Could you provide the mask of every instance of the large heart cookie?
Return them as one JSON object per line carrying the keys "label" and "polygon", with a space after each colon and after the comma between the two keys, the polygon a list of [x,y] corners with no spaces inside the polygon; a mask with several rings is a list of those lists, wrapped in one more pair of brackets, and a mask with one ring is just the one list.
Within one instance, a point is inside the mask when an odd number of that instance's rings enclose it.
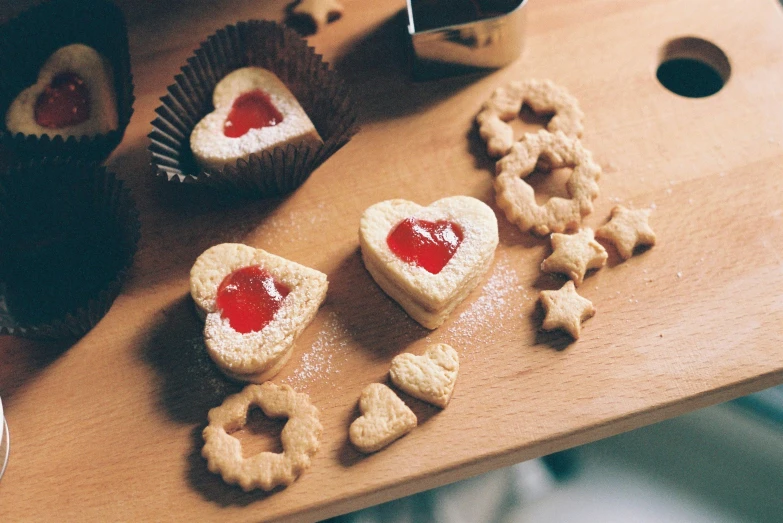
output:
{"label": "large heart cookie", "polygon": [[222,168],[227,165],[233,165],[240,159],[246,160],[252,155],[278,147],[284,147],[289,144],[298,145],[304,142],[316,146],[321,144],[322,140],[302,107],[283,82],[271,71],[257,67],[248,67],[232,71],[216,85],[213,94],[214,111],[203,118],[195,127],[190,136],[191,149],[198,162],[206,168]]}
{"label": "large heart cookie", "polygon": [[58,50],[50,56],[40,69],[36,83],[21,92],[10,105],[6,115],[6,126],[10,132],[38,136],[45,135],[79,136],[106,133],[118,127],[117,107],[112,68],[109,62],[94,49],[82,44],[72,44]]}
{"label": "large heart cookie", "polygon": [[294,341],[312,320],[325,297],[328,285],[325,274],[261,250],[241,244],[220,244],[209,249],[199,256],[191,270],[190,277],[191,294],[200,312],[206,316],[204,333],[208,354],[227,376],[242,381],[261,383],[275,375],[289,359]]}
{"label": "large heart cookie", "polygon": [[352,444],[363,453],[371,453],[379,450],[411,431],[417,424],[417,417],[390,388],[380,383],[373,383],[364,388],[360,398],[359,407],[362,415],[349,426],[349,438]]}
{"label": "large heart cookie", "polygon": [[400,354],[393,359],[390,370],[390,377],[395,386],[406,393],[441,408],[445,408],[451,399],[456,381],[459,368],[459,360],[457,352],[447,344],[439,344],[429,347],[424,355],[419,356],[408,353]]}
{"label": "large heart cookie", "polygon": [[441,325],[449,315],[479,283],[491,264],[498,241],[497,221],[493,211],[485,204],[475,198],[464,196],[454,196],[439,200],[426,207],[401,199],[384,201],[369,207],[362,215],[359,234],[364,264],[378,285],[391,297],[398,302],[411,317],[427,328],[434,329]]}

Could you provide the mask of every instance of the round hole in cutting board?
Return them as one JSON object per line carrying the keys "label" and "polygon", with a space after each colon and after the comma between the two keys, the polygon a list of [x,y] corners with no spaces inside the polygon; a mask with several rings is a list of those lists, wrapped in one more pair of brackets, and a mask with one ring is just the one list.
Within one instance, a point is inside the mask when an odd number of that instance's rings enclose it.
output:
{"label": "round hole in cutting board", "polygon": [[681,37],[668,42],[662,49],[659,56],[659,63],[656,73],[657,80],[671,92],[689,98],[701,98],[713,95],[721,90],[731,75],[731,66],[725,53],[713,43],[697,37]]}
{"label": "round hole in cutting board", "polygon": [[239,440],[242,446],[242,453],[244,458],[250,457],[262,452],[282,453],[283,451],[280,435],[288,419],[271,419],[265,416],[259,407],[252,406],[248,411],[246,425],[230,435]]}

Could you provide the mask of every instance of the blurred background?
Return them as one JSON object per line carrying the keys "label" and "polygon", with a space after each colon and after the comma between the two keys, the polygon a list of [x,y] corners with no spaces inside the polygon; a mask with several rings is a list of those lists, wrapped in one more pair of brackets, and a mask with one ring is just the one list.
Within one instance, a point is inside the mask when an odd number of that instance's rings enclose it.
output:
{"label": "blurred background", "polygon": [[381,523],[445,522],[542,523],[568,522],[593,523],[676,523],[783,522],[783,390],[781,386],[600,441],[489,473],[474,478],[329,520],[334,523]]}

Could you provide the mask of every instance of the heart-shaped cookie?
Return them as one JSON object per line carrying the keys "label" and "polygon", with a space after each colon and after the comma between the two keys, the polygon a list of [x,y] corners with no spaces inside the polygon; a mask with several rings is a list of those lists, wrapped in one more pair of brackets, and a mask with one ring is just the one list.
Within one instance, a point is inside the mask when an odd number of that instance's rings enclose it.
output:
{"label": "heart-shaped cookie", "polygon": [[419,356],[408,353],[400,354],[393,359],[390,370],[391,381],[400,389],[407,394],[444,409],[451,399],[456,381],[459,368],[459,360],[457,352],[447,344],[438,344],[428,348],[424,355]]}
{"label": "heart-shaped cookie", "polygon": [[414,319],[426,328],[434,329],[441,325],[449,315],[479,283],[491,264],[498,241],[497,221],[494,212],[483,202],[469,196],[454,196],[439,200],[426,207],[401,199],[384,201],[369,207],[361,218],[359,237],[364,264],[378,285]]}
{"label": "heart-shaped cookie", "polygon": [[363,389],[359,403],[359,407],[362,414],[349,426],[349,438],[352,444],[363,453],[371,453],[379,450],[411,431],[417,424],[417,417],[390,388],[380,383],[372,383]]}
{"label": "heart-shaped cookie", "polygon": [[257,67],[247,67],[233,71],[218,82],[213,93],[213,103],[215,110],[207,115],[195,126],[190,137],[190,145],[195,158],[205,168],[222,168],[227,165],[233,165],[240,159],[246,160],[252,155],[278,147],[285,147],[290,144],[297,146],[303,143],[318,147],[322,140],[302,107],[283,82],[271,71]]}
{"label": "heart-shaped cookie", "polygon": [[6,126],[10,132],[39,136],[43,135],[82,136],[109,132],[118,126],[117,106],[112,67],[109,62],[94,49],[82,44],[72,44],[58,50],[50,56],[40,69],[36,83],[21,92],[10,105],[6,114]]}
{"label": "heart-shaped cookie", "polygon": [[326,275],[318,271],[246,245],[229,243],[215,246],[201,254],[190,271],[191,295],[200,313],[206,316],[204,333],[208,353],[224,374],[240,381],[262,383],[276,374],[288,360],[295,340],[312,320],[325,297],[328,285]]}

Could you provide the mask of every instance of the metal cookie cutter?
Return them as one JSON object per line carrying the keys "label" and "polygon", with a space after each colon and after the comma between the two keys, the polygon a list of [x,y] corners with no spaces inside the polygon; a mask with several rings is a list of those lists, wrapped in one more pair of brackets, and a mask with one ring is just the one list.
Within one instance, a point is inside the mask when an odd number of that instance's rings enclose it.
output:
{"label": "metal cookie cutter", "polygon": [[454,3],[443,0],[406,0],[409,21],[408,30],[411,38],[414,56],[413,73],[416,79],[428,79],[503,67],[517,59],[522,50],[528,0],[465,0],[466,4],[475,8],[475,13],[455,13],[453,9]]}

